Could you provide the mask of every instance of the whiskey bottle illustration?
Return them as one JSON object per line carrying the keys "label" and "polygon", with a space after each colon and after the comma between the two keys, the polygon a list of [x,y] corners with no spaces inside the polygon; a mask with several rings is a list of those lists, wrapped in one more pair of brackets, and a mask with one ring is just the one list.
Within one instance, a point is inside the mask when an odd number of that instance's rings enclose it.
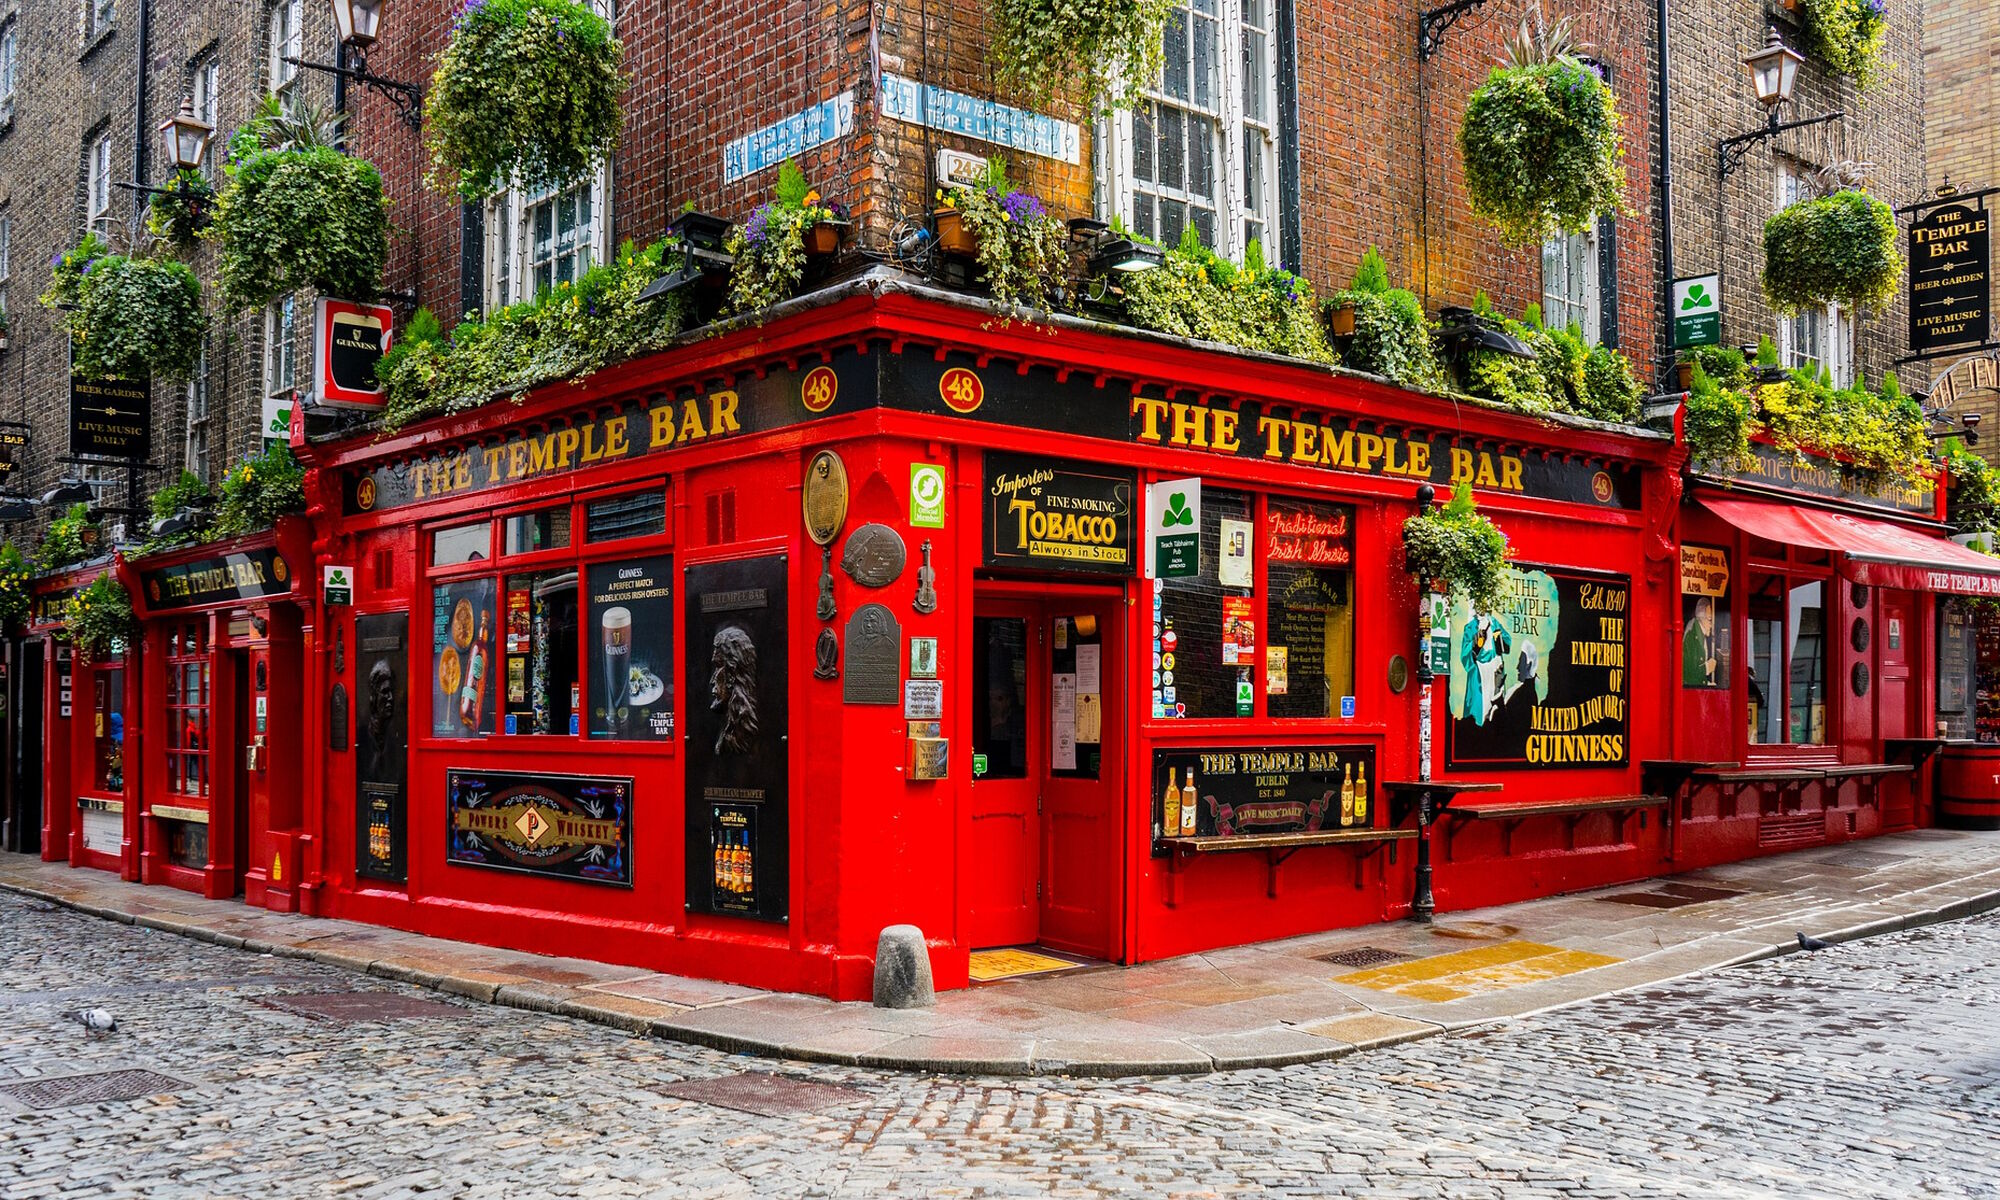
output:
{"label": "whiskey bottle illustration", "polygon": [[715,841],[713,870],[714,880],[714,887],[717,892],[724,892],[728,891],[727,876],[727,867],[729,859],[728,836],[725,832]]}
{"label": "whiskey bottle illustration", "polygon": [[1368,790],[1366,776],[1366,762],[1357,763],[1354,790],[1354,813],[1355,823],[1361,825],[1369,825],[1368,800]]}
{"label": "whiskey bottle illustration", "polygon": [[1199,797],[1196,787],[1193,769],[1189,767],[1186,773],[1186,782],[1181,795],[1180,827],[1181,837],[1196,837],[1199,806]]}
{"label": "whiskey bottle illustration", "polygon": [[1162,836],[1171,838],[1180,836],[1181,810],[1182,806],[1181,793],[1174,770],[1169,768],[1163,799],[1163,809]]}
{"label": "whiskey bottle illustration", "polygon": [[1340,799],[1341,807],[1340,822],[1343,827],[1352,825],[1355,820],[1355,796],[1352,765],[1350,763],[1345,770]]}
{"label": "whiskey bottle illustration", "polygon": [[754,857],[750,844],[749,834],[747,830],[742,834],[741,858],[739,880],[739,894],[747,900],[754,892]]}

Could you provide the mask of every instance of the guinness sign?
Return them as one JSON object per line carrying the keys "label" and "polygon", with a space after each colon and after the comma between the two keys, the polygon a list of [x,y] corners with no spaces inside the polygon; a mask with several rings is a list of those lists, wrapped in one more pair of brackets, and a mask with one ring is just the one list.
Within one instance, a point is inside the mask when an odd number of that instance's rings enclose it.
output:
{"label": "guinness sign", "polygon": [[311,404],[323,408],[380,409],[385,401],[384,390],[375,375],[376,366],[389,349],[392,339],[393,312],[389,307],[322,298],[315,301],[315,345],[317,349]]}
{"label": "guinness sign", "polygon": [[1962,203],[1949,203],[1933,208],[1913,222],[1909,236],[1910,354],[1921,357],[1958,347],[1985,344],[1990,334],[1990,254],[1989,213]]}

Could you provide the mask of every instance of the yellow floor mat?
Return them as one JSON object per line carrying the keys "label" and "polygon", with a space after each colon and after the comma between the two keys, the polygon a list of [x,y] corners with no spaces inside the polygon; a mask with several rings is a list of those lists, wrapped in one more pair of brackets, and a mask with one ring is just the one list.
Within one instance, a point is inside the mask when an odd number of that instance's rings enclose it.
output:
{"label": "yellow floor mat", "polygon": [[1441,1002],[1564,976],[1623,961],[1609,956],[1522,941],[1506,941],[1498,944],[1434,956],[1388,966],[1366,969],[1335,977],[1334,981],[1428,1001]]}
{"label": "yellow floor mat", "polygon": [[1006,948],[975,951],[970,954],[970,977],[973,982],[987,982],[1074,968],[1085,964],[1056,957],[1028,949]]}

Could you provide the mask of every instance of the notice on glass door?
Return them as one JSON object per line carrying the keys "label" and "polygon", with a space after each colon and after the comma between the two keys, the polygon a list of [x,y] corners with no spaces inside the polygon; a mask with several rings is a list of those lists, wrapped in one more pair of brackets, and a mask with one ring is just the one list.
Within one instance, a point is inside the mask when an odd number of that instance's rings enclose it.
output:
{"label": "notice on glass door", "polygon": [[1077,701],[1077,675],[1073,673],[1060,673],[1052,676],[1052,768],[1056,770],[1075,770],[1077,766],[1076,711]]}
{"label": "notice on glass door", "polygon": [[1076,689],[1079,694],[1101,694],[1101,643],[1080,643],[1076,649]]}

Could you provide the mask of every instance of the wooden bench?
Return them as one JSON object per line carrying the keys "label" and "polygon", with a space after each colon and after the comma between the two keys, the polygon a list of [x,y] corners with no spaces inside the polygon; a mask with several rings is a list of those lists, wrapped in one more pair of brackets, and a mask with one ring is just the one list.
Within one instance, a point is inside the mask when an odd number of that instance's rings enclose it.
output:
{"label": "wooden bench", "polygon": [[[1790,807],[1802,807],[1804,786],[1809,783],[1825,781],[1826,776],[1823,767],[1807,767],[1729,768],[1694,772],[1691,778],[1697,784],[1712,784],[1718,788],[1718,818],[1733,819],[1737,816],[1737,804],[1744,790],[1762,785],[1777,785],[1779,812],[1785,812]],[[1690,793],[1685,802],[1684,817],[1691,817],[1692,797]]]}
{"label": "wooden bench", "polygon": [[1388,862],[1394,864],[1396,843],[1417,838],[1416,830],[1363,827],[1346,829],[1253,834],[1161,838],[1157,844],[1168,852],[1170,905],[1180,904],[1181,874],[1184,864],[1201,855],[1264,851],[1269,872],[1268,895],[1277,899],[1280,889],[1280,868],[1295,852],[1309,847],[1348,845],[1370,847],[1354,857],[1355,887],[1364,886],[1363,862],[1385,847],[1389,850]]}
{"label": "wooden bench", "polygon": [[1848,781],[1857,781],[1856,796],[1857,805],[1865,803],[1880,810],[1880,789],[1882,780],[1887,777],[1914,774],[1918,769],[1915,764],[1874,763],[1870,764],[1844,764],[1825,768],[1827,783],[1825,808],[1837,807],[1841,790]]}
{"label": "wooden bench", "polygon": [[1383,781],[1378,786],[1390,798],[1389,825],[1399,827],[1418,810],[1421,796],[1427,791],[1431,794],[1433,807],[1432,820],[1448,809],[1457,797],[1465,794],[1499,792],[1503,786],[1498,783],[1433,780],[1429,781]]}
{"label": "wooden bench", "polygon": [[[1576,850],[1576,827],[1584,817],[1597,812],[1613,813],[1617,844],[1626,843],[1626,823],[1634,813],[1640,814],[1643,829],[1643,811],[1668,805],[1670,797],[1654,794],[1638,794],[1510,803],[1496,803],[1455,806],[1446,813],[1463,821],[1501,821],[1501,854],[1511,856],[1513,834],[1523,820],[1543,816],[1565,817],[1565,848],[1572,851]],[[1451,860],[1456,827],[1446,834],[1446,857]]]}

